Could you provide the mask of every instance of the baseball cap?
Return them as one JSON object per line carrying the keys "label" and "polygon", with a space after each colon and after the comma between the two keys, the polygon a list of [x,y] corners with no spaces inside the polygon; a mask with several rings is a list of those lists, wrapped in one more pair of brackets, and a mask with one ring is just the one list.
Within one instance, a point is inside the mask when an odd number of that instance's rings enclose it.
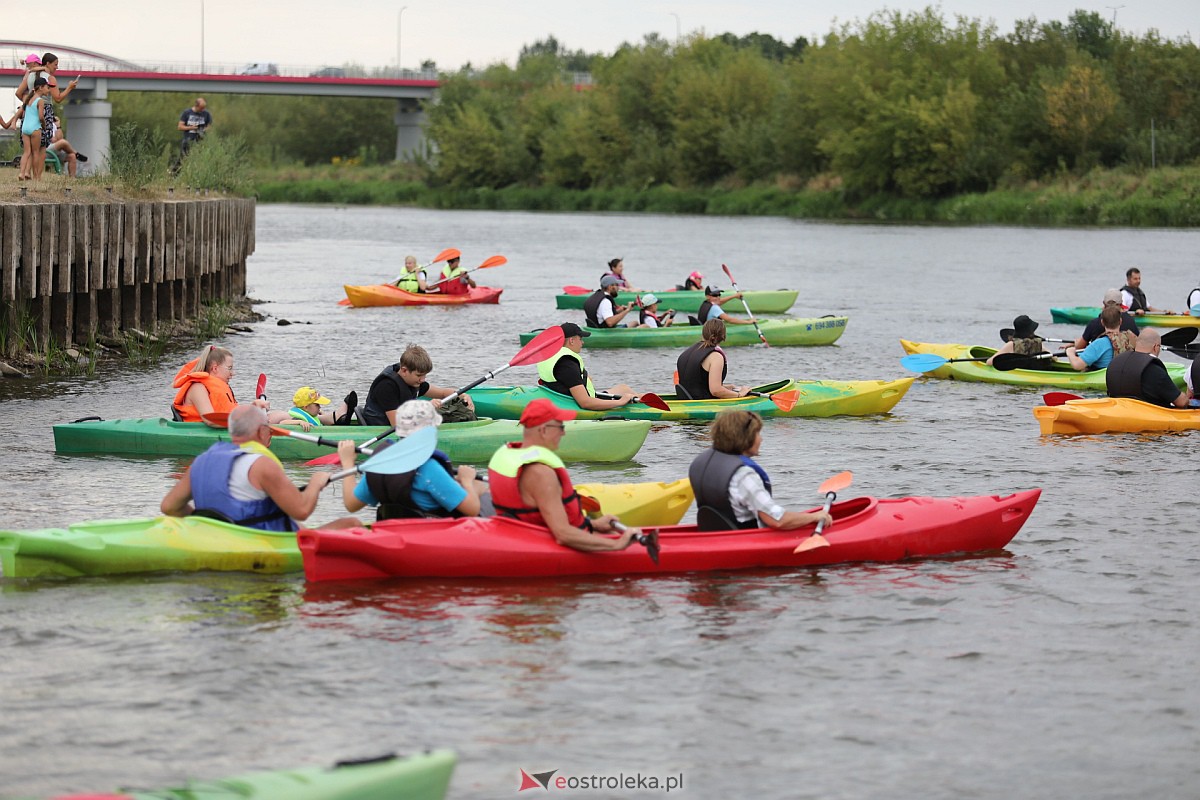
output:
{"label": "baseball cap", "polygon": [[649,306],[659,302],[659,299],[652,293],[647,293],[640,296],[640,301],[643,306]]}
{"label": "baseball cap", "polygon": [[600,281],[600,286],[602,289],[612,285],[616,285],[620,284],[620,279],[612,275],[604,275]]}
{"label": "baseball cap", "polygon": [[716,297],[722,295],[722,290],[715,286],[709,286],[705,287],[705,292],[706,296],[712,296]]}
{"label": "baseball cap", "polygon": [[397,410],[395,417],[395,431],[397,436],[405,437],[425,427],[431,426],[438,427],[442,422],[442,418],[432,403],[426,400],[411,400],[401,405]]}
{"label": "baseball cap", "polygon": [[311,387],[302,387],[296,391],[293,397],[293,405],[300,408],[315,403],[321,405],[325,405],[331,402],[329,398],[323,396],[316,390]]}
{"label": "baseball cap", "polygon": [[37,54],[31,53],[25,60],[26,64],[38,63],[39,64],[41,63],[41,59]]}
{"label": "baseball cap", "polygon": [[1121,304],[1123,299],[1121,290],[1114,288],[1110,288],[1104,293],[1103,304],[1114,303]]}
{"label": "baseball cap", "polygon": [[576,323],[570,322],[565,322],[560,325],[565,338],[570,338],[574,336],[579,336],[585,338],[589,337],[591,333],[580,328]]}
{"label": "baseball cap", "polygon": [[538,398],[529,403],[523,411],[519,420],[519,424],[526,427],[535,427],[555,420],[566,421],[575,419],[577,415],[575,411],[558,407],[549,400],[544,398]]}

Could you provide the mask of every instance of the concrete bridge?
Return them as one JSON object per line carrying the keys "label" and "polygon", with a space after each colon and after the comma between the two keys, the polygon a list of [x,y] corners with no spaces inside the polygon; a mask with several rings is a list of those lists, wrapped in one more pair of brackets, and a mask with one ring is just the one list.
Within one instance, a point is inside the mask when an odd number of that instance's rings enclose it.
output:
{"label": "concrete bridge", "polygon": [[198,96],[219,93],[374,98],[394,99],[398,106],[394,117],[397,127],[396,160],[406,160],[423,150],[424,105],[434,96],[440,82],[435,71],[421,72],[391,69],[391,75],[346,77],[341,69],[316,66],[280,68],[276,65],[255,65],[259,71],[270,71],[276,74],[237,74],[247,71],[246,66],[211,64],[136,64],[99,53],[48,43],[0,41],[0,83],[15,88],[25,71],[21,67],[27,54],[51,52],[59,57],[58,79],[61,88],[77,76],[81,80],[66,101],[64,115],[69,121],[69,138],[73,146],[91,158],[86,167],[96,169],[102,166],[109,151],[112,108],[108,100],[109,91],[147,91],[182,92]]}

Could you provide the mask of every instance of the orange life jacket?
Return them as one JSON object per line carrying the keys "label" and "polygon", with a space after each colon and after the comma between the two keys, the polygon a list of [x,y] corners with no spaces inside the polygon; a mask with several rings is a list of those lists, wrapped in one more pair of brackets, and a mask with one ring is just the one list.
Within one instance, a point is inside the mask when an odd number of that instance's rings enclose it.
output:
{"label": "orange life jacket", "polygon": [[225,381],[207,372],[192,372],[199,359],[194,359],[180,368],[173,381],[173,388],[179,389],[172,404],[184,422],[202,422],[199,412],[194,405],[185,404],[187,393],[193,384],[199,383],[206,389],[214,413],[227,413],[233,410],[238,404],[230,387]]}

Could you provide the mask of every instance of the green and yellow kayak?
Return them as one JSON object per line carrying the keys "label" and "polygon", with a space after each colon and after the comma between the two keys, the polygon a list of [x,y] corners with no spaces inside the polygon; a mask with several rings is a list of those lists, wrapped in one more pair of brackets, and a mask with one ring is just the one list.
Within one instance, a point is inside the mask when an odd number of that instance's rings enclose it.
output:
{"label": "green and yellow kayak", "polygon": [[[742,291],[743,297],[754,314],[786,313],[794,304],[798,295],[798,290],[781,289],[764,291]],[[695,313],[706,298],[702,290],[675,290],[653,291],[661,310],[673,309],[679,312]],[[582,309],[585,302],[594,292],[586,290],[578,291],[582,287],[564,287],[564,293],[556,295],[556,307],[560,309]],[[615,301],[619,304],[635,303],[639,295],[648,293],[619,292]],[[740,314],[744,311],[739,300],[735,300],[727,307],[732,313]]]}
{"label": "green and yellow kayak", "polygon": [[451,750],[439,750],[403,758],[392,756],[339,763],[329,768],[316,767],[253,773],[217,780],[190,780],[177,787],[148,790],[131,790],[101,795],[92,794],[60,796],[54,800],[199,800],[442,800],[446,795],[457,757]]}
{"label": "green and yellow kayak", "polygon": [[[843,415],[857,416],[886,413],[894,407],[913,383],[914,377],[893,380],[841,381],[783,381],[758,387],[754,390],[768,396],[796,390],[799,396],[793,408],[783,411],[771,397],[752,396],[733,399],[683,400],[672,394],[659,395],[671,409],[665,412],[639,403],[605,411],[589,411],[580,409],[573,399],[539,386],[477,388],[469,391],[478,412],[499,418],[518,419],[525,406],[534,399],[545,398],[560,407],[575,410],[583,420],[614,416],[643,420],[707,420],[726,410],[746,410],[756,412],[763,416],[824,417]],[[563,442],[570,436],[569,430]]]}
{"label": "green and yellow kayak", "polygon": [[[303,567],[295,533],[262,531],[200,516],[161,517],[81,522],[66,527],[21,531],[0,531],[0,577],[17,578],[72,577],[158,572],[228,571],[273,574],[300,572]],[[684,479],[668,483],[581,484],[578,491],[600,501],[601,512],[614,514],[632,525],[677,524],[694,500],[690,483]]]}
{"label": "green and yellow kayak", "polygon": [[[176,422],[161,419],[87,420],[53,425],[56,453],[98,453],[152,455],[197,455],[216,442],[228,440],[228,432],[199,423]],[[612,420],[603,422],[583,421],[568,423],[568,435],[558,453],[567,462],[620,462],[633,458],[643,444],[651,425],[633,420]],[[438,446],[454,461],[464,463],[486,463],[503,443],[521,440],[522,430],[512,420],[481,419],[476,421],[444,424],[438,428]],[[277,435],[272,438],[271,449],[281,459],[309,459],[334,452],[333,448],[295,438]],[[344,439],[364,442],[388,430],[382,426],[317,426],[307,433],[335,442]]]}
{"label": "green and yellow kayak", "polygon": [[[1077,390],[1090,389],[1102,391],[1106,390],[1106,370],[1076,371],[1065,361],[1051,362],[1053,369],[1017,369],[1005,371],[997,370],[982,361],[967,361],[947,364],[925,373],[931,377],[977,382],[997,383],[1010,385],[1051,386]],[[907,354],[926,353],[949,359],[988,358],[996,353],[995,348],[957,344],[929,343],[916,342],[900,339],[901,344]],[[1189,365],[1168,362],[1167,369],[1175,383],[1182,388],[1185,384],[1185,375]]]}
{"label": "green and yellow kayak", "polygon": [[[592,348],[617,348],[686,347],[700,340],[701,326],[679,324],[660,328],[611,328],[607,329],[587,328],[590,335],[586,340],[586,346]],[[833,344],[844,332],[849,317],[828,316],[819,318],[758,320],[758,324],[770,346],[818,346]],[[760,340],[754,325],[727,325],[724,346],[760,344]],[[520,334],[520,341],[523,346],[542,332],[538,330]]]}
{"label": "green and yellow kayak", "polygon": [[[1183,314],[1147,314],[1134,317],[1139,327],[1174,328],[1200,326],[1200,317]],[[1080,306],[1076,307],[1056,307],[1050,309],[1053,322],[1084,325],[1099,316],[1101,308],[1092,306]]]}

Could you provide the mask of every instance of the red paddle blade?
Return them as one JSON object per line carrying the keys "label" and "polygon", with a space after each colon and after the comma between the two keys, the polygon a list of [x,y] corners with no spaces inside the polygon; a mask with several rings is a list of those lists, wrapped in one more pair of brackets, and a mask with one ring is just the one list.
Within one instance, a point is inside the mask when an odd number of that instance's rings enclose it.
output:
{"label": "red paddle blade", "polygon": [[1081,396],[1066,392],[1059,392],[1049,392],[1043,395],[1043,400],[1046,406],[1060,406],[1071,400],[1076,400],[1083,399]]}
{"label": "red paddle blade", "polygon": [[334,453],[315,458],[304,463],[307,466],[311,466],[340,465],[340,457],[338,453]]}
{"label": "red paddle blade", "polygon": [[820,494],[825,495],[831,492],[836,493],[841,491],[850,486],[853,480],[853,473],[849,471],[844,471],[829,478],[821,484],[818,490]]}
{"label": "red paddle blade", "polygon": [[348,306],[352,305],[351,301],[347,298],[342,298],[344,299],[339,300],[337,304],[341,306]]}
{"label": "red paddle blade", "polygon": [[507,258],[502,255],[495,255],[488,258],[474,269],[484,269],[499,266],[507,263]]}
{"label": "red paddle blade", "polygon": [[544,360],[562,348],[565,338],[561,327],[556,325],[546,329],[527,344],[510,361],[508,366],[522,366],[540,362]]}
{"label": "red paddle blade", "polygon": [[571,285],[562,287],[565,294],[574,295],[589,294],[596,290],[586,288],[581,286]]}
{"label": "red paddle blade", "polygon": [[228,422],[229,412],[213,412],[206,414],[202,414],[201,419],[205,424],[215,428],[224,429],[228,428]]}
{"label": "red paddle blade", "polygon": [[658,395],[654,393],[645,393],[639,396],[638,400],[649,407],[665,411],[671,411],[670,406]]}
{"label": "red paddle blade", "polygon": [[779,410],[786,413],[791,411],[797,404],[800,394],[799,390],[794,389],[784,392],[778,392],[770,396],[771,401],[776,405]]}
{"label": "red paddle blade", "polygon": [[821,547],[827,547],[831,544],[821,535],[815,534],[802,541],[792,552],[797,554]]}
{"label": "red paddle blade", "polygon": [[256,386],[255,397],[258,398],[265,398],[265,391],[267,383],[267,377],[264,373],[260,373]]}
{"label": "red paddle blade", "polygon": [[724,264],[722,264],[722,269],[725,273],[729,279],[731,283],[736,283],[729,268]]}
{"label": "red paddle blade", "polygon": [[579,494],[579,497],[582,510],[588,513],[599,513],[601,510],[600,502],[594,498],[584,494]]}

